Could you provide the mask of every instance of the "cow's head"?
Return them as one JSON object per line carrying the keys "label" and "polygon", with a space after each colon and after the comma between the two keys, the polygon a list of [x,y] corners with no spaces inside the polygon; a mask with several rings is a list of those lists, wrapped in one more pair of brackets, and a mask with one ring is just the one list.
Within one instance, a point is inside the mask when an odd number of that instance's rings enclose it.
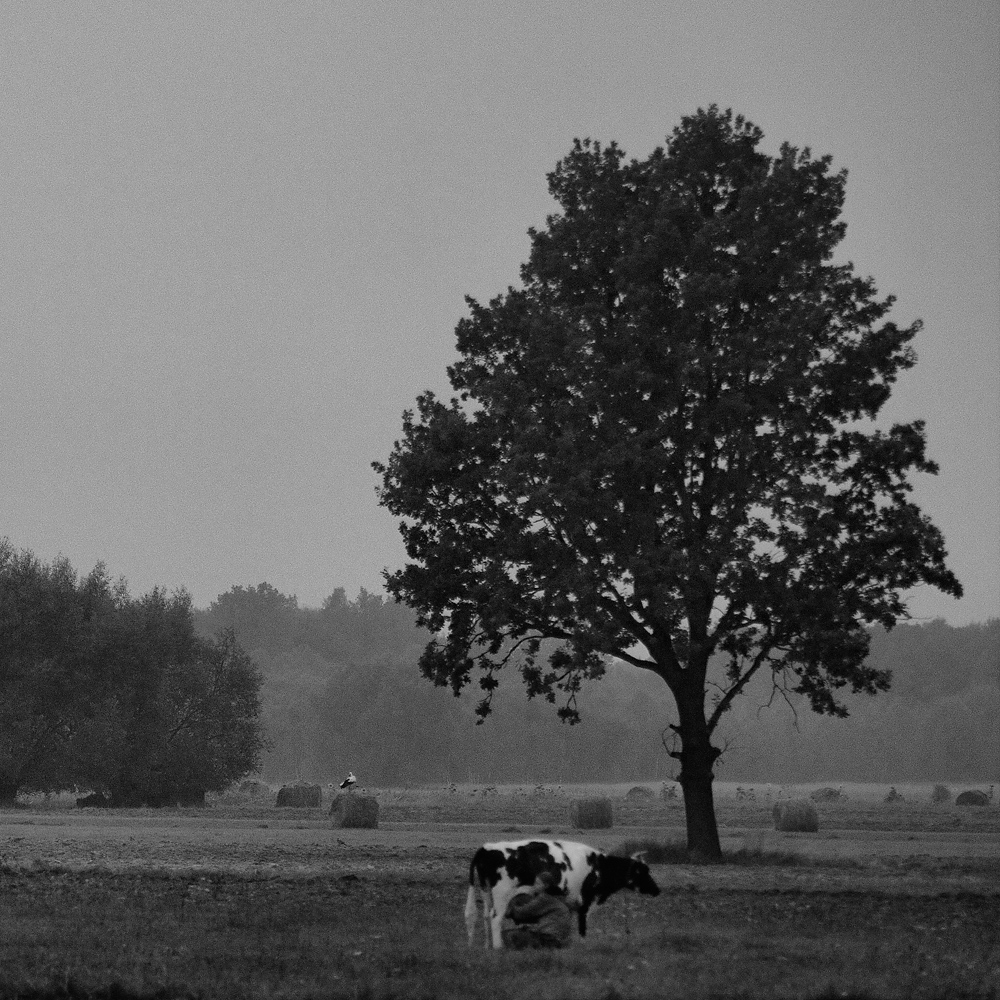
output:
{"label": "cow's head", "polygon": [[638,852],[629,859],[629,866],[627,876],[627,887],[636,890],[643,894],[654,896],[659,894],[660,890],[652,877],[648,866],[643,859],[642,852]]}
{"label": "cow's head", "polygon": [[595,853],[588,860],[592,870],[590,875],[585,879],[582,894],[585,902],[592,898],[602,905],[608,897],[622,889],[632,889],[648,895],[658,895],[660,891],[650,874],[648,866],[643,861],[633,858]]}

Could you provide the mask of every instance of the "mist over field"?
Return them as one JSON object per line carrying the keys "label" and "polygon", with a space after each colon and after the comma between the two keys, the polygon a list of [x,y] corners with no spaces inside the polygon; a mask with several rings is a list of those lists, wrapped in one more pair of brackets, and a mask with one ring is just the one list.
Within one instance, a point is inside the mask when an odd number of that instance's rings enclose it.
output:
{"label": "mist over field", "polygon": [[[585,687],[578,700],[583,722],[573,727],[558,722],[553,704],[527,699],[515,667],[509,667],[494,700],[494,713],[480,726],[475,725],[474,706],[480,692],[474,687],[459,698],[421,678],[417,662],[428,635],[416,627],[409,609],[362,590],[353,601],[339,588],[317,608],[299,607],[297,600],[264,583],[256,587],[235,587],[195,615],[198,628],[207,635],[230,626],[264,672],[264,715],[274,747],[264,760],[263,775],[270,782],[296,778],[325,782],[352,769],[369,785],[417,785],[434,782],[576,782],[668,780],[676,773],[660,737],[672,719],[668,691],[658,677],[621,664],[610,664],[604,678]],[[996,781],[1000,773],[1000,618],[956,628],[940,620],[873,631],[870,662],[893,671],[892,688],[876,697],[843,695],[851,716],[843,720],[814,714],[800,697],[775,693],[768,678],[759,678],[721,723],[720,743],[729,744],[717,770],[718,781],[811,782]]]}

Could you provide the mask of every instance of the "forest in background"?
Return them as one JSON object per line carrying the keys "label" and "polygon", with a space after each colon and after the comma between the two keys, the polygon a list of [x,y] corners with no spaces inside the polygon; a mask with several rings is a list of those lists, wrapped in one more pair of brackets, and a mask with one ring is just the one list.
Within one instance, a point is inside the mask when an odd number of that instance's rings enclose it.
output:
{"label": "forest in background", "polygon": [[[195,616],[196,627],[207,636],[229,627],[263,671],[262,702],[272,750],[265,755],[262,777],[271,782],[300,779],[325,783],[353,769],[369,787],[443,782],[508,783],[668,780],[676,768],[661,738],[672,717],[668,691],[658,677],[614,662],[602,680],[587,685],[577,699],[583,722],[571,727],[557,720],[555,706],[527,698],[515,668],[508,671],[494,699],[494,712],[483,725],[475,725],[474,706],[480,692],[475,687],[458,698],[421,677],[416,663],[429,636],[416,626],[410,609],[363,590],[353,601],[339,588],[317,608],[309,608],[265,584],[233,588]],[[747,782],[997,780],[1000,769],[1000,618],[956,628],[941,620],[873,630],[870,660],[893,671],[892,689],[875,697],[843,695],[851,715],[846,720],[815,715],[801,698],[774,692],[769,679],[759,678],[726,716],[718,734],[727,748],[715,771],[719,780]]]}
{"label": "forest in background", "polygon": [[89,804],[133,807],[204,804],[206,792],[222,790],[259,765],[265,747],[259,694],[262,678],[258,668],[226,629],[209,638],[196,634],[191,597],[183,588],[169,595],[159,587],[140,597],[130,597],[125,580],[112,581],[102,563],[81,577],[64,556],[47,563],[0,536],[0,806],[12,806],[20,793],[90,790]]}

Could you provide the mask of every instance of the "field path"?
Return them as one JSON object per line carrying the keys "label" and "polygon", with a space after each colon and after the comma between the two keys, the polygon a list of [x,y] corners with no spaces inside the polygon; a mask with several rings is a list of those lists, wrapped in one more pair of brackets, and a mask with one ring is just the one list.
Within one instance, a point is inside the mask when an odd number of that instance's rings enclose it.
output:
{"label": "field path", "polygon": [[[0,813],[0,865],[9,870],[58,869],[197,876],[212,873],[241,877],[291,879],[372,876],[419,882],[455,883],[457,893],[464,890],[470,853],[483,841],[537,836],[540,831],[527,827],[501,831],[489,824],[433,823],[386,823],[376,830],[334,829],[326,819],[271,814],[266,820],[200,812],[193,814],[138,810],[126,812],[14,810]],[[833,829],[820,835],[780,834],[768,830],[724,830],[724,848],[793,853],[807,860],[803,865],[701,866],[679,864],[654,866],[656,880],[668,892],[752,891],[759,892],[874,892],[909,895],[966,892],[1000,896],[1000,832],[895,832]],[[618,827],[611,831],[546,830],[545,837],[584,839],[596,847],[613,850],[626,839],[677,839],[682,832],[656,827]]]}

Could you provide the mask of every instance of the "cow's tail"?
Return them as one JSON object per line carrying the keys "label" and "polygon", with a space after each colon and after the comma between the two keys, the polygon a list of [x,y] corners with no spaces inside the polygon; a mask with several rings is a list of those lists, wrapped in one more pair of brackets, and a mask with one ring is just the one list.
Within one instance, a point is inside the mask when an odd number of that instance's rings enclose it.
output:
{"label": "cow's tail", "polygon": [[477,895],[478,891],[476,887],[470,886],[468,891],[464,914],[469,947],[474,946],[475,928],[478,917],[477,909]]}
{"label": "cow's tail", "polygon": [[464,914],[469,947],[474,946],[475,928],[478,916],[477,909],[477,904],[482,895],[482,889],[475,857],[470,864],[469,885]]}

